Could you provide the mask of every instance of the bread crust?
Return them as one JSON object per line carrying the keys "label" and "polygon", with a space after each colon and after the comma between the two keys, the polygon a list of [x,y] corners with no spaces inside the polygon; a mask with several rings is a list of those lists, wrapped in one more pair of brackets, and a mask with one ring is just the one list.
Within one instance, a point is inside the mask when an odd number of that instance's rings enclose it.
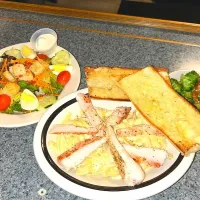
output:
{"label": "bread crust", "polygon": [[124,78],[119,81],[119,86],[126,94],[130,99],[136,108],[151,124],[157,128],[166,135],[166,136],[179,151],[184,155],[189,155],[190,153],[198,151],[200,148],[200,112],[196,109],[186,100],[175,92],[165,81],[162,77],[153,67],[149,66],[138,72],[134,74]]}

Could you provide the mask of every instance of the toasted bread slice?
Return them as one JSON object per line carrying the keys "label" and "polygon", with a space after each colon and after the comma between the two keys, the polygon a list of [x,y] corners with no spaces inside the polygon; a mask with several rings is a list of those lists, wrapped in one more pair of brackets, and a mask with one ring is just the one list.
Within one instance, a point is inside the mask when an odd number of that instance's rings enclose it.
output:
{"label": "toasted bread slice", "polygon": [[[86,78],[90,96],[94,98],[106,99],[121,100],[128,100],[129,102],[129,98],[126,95],[117,85],[119,80],[120,80],[125,77],[135,73],[142,69],[132,68],[132,69],[117,67],[85,67],[84,70],[85,70]],[[168,74],[168,69],[164,68],[156,68],[156,69],[170,85],[170,80]]]}
{"label": "toasted bread slice", "polygon": [[153,125],[165,134],[168,138],[177,148],[183,155],[187,155],[200,149],[200,112],[195,109],[191,104],[173,90],[153,67],[147,67],[132,75],[126,77],[120,80],[119,85],[120,87],[130,99],[140,113]]}

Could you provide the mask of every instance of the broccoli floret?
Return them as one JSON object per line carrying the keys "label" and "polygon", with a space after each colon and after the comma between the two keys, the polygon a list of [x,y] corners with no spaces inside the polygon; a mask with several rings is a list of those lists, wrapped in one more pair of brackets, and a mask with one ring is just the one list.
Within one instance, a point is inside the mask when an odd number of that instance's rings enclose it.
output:
{"label": "broccoli floret", "polygon": [[181,91],[181,95],[187,100],[191,103],[194,103],[192,92],[193,91],[183,91],[185,90]]}
{"label": "broccoli floret", "polygon": [[184,76],[187,76],[198,80],[198,79],[200,76],[197,72],[193,71],[189,72]]}
{"label": "broccoli floret", "polygon": [[199,74],[194,71],[192,71],[190,72],[185,75],[182,74],[181,77],[180,82],[182,85],[184,90],[187,91],[191,91],[194,87],[196,83],[197,83],[199,78]]}
{"label": "broccoli floret", "polygon": [[174,90],[180,94],[182,89],[182,87],[180,83],[175,79],[171,78],[171,80],[170,78],[171,84]]}

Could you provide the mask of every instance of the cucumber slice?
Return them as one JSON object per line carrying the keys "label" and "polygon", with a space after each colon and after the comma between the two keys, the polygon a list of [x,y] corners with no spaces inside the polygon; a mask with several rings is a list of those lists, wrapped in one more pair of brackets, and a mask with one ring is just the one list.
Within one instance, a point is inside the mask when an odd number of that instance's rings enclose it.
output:
{"label": "cucumber slice", "polygon": [[15,57],[17,59],[21,59],[22,57],[20,50],[12,48],[12,49],[5,51],[4,54],[6,55]]}
{"label": "cucumber slice", "polygon": [[55,103],[56,101],[56,97],[54,96],[44,96],[40,98],[39,98],[38,102],[39,100],[39,105],[37,109],[38,110],[43,110],[49,106]]}
{"label": "cucumber slice", "polygon": [[69,65],[70,63],[70,56],[69,52],[65,50],[60,50],[62,51],[57,52],[53,58],[52,57],[51,62],[53,65],[60,64]]}

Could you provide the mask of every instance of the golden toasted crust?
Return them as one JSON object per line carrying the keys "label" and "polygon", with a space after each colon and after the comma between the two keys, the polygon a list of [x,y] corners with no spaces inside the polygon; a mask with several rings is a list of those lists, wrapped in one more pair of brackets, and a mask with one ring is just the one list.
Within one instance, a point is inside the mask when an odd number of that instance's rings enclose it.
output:
{"label": "golden toasted crust", "polygon": [[164,80],[156,70],[152,67],[147,67],[132,75],[128,76],[124,78],[119,81],[119,86],[126,94],[130,99],[137,109],[150,123],[156,127],[165,134],[168,138],[182,154],[187,155],[200,149],[200,113],[187,101],[182,97],[177,94]]}
{"label": "golden toasted crust", "polygon": [[[129,102],[129,99],[125,93],[118,87],[118,81],[125,77],[135,73],[142,69],[135,68],[131,68],[131,69],[127,68],[117,67],[85,67],[84,69],[86,76],[87,83],[90,96],[94,98],[104,99],[121,100],[128,100]],[[164,68],[155,68],[168,83],[170,84],[170,80],[168,74],[168,69]]]}

